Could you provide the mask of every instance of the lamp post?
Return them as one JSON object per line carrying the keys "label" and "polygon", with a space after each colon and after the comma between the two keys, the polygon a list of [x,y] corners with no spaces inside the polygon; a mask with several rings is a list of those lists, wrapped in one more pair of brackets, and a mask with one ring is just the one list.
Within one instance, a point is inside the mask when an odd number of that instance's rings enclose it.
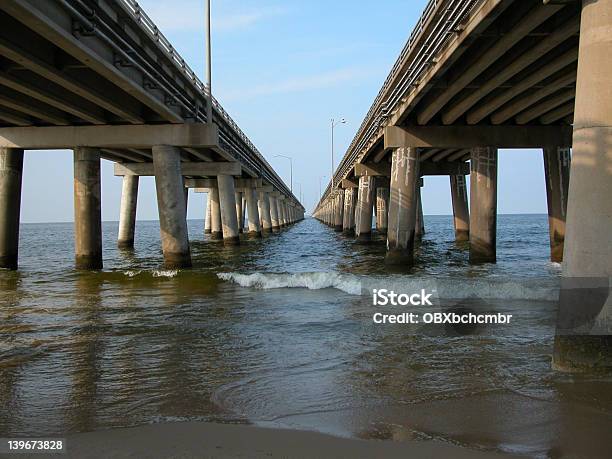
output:
{"label": "lamp post", "polygon": [[207,36],[206,45],[206,77],[208,89],[207,100],[207,124],[212,125],[213,110],[212,107],[213,102],[212,93],[212,74],[211,51],[211,0],[206,0],[206,38]]}
{"label": "lamp post", "polygon": [[331,122],[331,189],[333,192],[334,182],[333,184],[334,176],[334,129],[336,125],[340,124],[344,124],[347,122],[346,121],[343,117],[336,121],[332,117]]}
{"label": "lamp post", "polygon": [[279,154],[277,155],[273,156],[276,157],[280,157],[288,159],[290,162],[290,189],[293,194],[292,183],[292,158],[288,156]]}

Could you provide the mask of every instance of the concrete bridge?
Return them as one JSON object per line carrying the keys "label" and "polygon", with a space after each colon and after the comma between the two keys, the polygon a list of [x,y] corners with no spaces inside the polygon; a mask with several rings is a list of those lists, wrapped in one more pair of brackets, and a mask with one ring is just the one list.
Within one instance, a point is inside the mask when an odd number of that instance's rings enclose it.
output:
{"label": "concrete bridge", "polygon": [[[304,208],[256,148],[217,101],[207,96],[208,90],[134,0],[3,0],[0,4],[0,268],[17,269],[21,183],[24,149],[74,149],[75,234],[76,267],[87,269],[102,268],[102,250],[100,196],[100,158],[115,162],[115,175],[123,177],[119,238],[119,247],[133,247],[139,176],[155,176],[163,252],[166,266],[189,267],[191,262],[186,222],[186,189],[195,188],[208,193],[207,232],[229,244],[238,243],[248,208],[248,231],[251,236],[276,230],[303,218]],[[208,100],[212,100],[212,116],[208,115]]]}
{"label": "concrete bridge", "polygon": [[[573,282],[572,287],[563,287],[560,300],[560,320],[606,324],[604,332],[574,333],[559,324],[554,357],[556,367],[571,369],[595,366],[612,367],[611,317],[604,304],[609,294],[612,260],[612,95],[609,76],[612,71],[612,0],[557,1],[537,0],[431,0],[427,6],[314,211],[314,216],[338,230],[366,241],[370,238],[374,208],[377,230],[387,234],[387,263],[412,266],[414,241],[423,233],[420,188],[428,175],[449,175],[456,239],[469,241],[470,261],[475,263],[496,261],[497,168],[498,148],[542,148],[545,170],[550,232],[551,260],[563,262],[563,285]],[[465,175],[470,174],[469,210]]]}

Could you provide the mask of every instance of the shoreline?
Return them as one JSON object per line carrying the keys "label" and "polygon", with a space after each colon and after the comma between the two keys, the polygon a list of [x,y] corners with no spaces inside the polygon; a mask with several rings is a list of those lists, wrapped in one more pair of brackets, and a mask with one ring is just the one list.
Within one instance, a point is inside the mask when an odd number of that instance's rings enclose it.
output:
{"label": "shoreline", "polygon": [[[86,459],[91,458],[204,458],[304,458],[308,457],[327,458],[349,457],[354,458],[384,457],[389,458],[424,457],[430,458],[449,457],[460,459],[515,457],[511,455],[493,451],[480,451],[434,440],[414,441],[369,440],[338,437],[317,432],[263,427],[241,424],[226,424],[192,421],[155,424],[71,434],[66,436],[66,452],[61,457]],[[57,457],[58,454],[19,454],[18,457]],[[15,457],[6,455],[2,457]]]}

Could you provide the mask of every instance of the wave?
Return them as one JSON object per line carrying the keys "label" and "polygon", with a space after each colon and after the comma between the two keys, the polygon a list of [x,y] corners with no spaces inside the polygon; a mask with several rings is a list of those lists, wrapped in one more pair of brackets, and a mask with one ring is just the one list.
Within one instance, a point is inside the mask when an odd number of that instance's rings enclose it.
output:
{"label": "wave", "polygon": [[124,275],[130,278],[141,276],[150,275],[153,277],[161,277],[172,278],[178,275],[179,270],[173,269],[155,269],[151,271],[139,270],[128,270],[123,272]]}
{"label": "wave", "polygon": [[557,301],[559,289],[558,281],[553,279],[472,279],[468,278],[396,276],[361,276],[331,272],[287,273],[260,273],[244,274],[233,272],[216,274],[221,280],[233,282],[243,287],[252,287],[260,289],[295,288],[306,288],[312,290],[335,288],[351,295],[370,295],[373,289],[386,289],[398,293],[414,293],[424,289],[435,294],[438,298],[453,299],[464,299],[473,298],[519,300]]}

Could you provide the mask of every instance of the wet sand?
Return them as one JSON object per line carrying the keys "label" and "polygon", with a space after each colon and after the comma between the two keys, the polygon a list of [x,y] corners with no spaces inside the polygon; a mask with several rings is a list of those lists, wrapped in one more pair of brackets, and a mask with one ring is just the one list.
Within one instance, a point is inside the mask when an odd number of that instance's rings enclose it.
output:
{"label": "wet sand", "polygon": [[[399,442],[340,438],[314,432],[263,428],[246,425],[217,424],[200,422],[184,422],[159,424],[75,434],[67,437],[67,451],[65,455],[47,457],[92,458],[179,458],[183,459],[194,458],[373,458],[495,458],[512,456],[491,452],[475,450],[435,441],[419,441]],[[41,458],[47,455],[18,455],[24,457]]]}

